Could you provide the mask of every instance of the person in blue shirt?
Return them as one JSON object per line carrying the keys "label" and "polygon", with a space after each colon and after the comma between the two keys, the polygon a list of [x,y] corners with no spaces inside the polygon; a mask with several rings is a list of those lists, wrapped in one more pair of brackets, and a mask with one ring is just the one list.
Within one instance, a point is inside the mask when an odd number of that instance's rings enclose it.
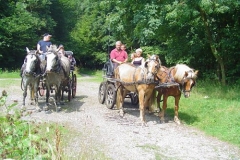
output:
{"label": "person in blue shirt", "polygon": [[47,50],[47,45],[49,48],[52,44],[50,40],[50,38],[53,36],[48,33],[46,33],[43,35],[43,39],[39,41],[38,41],[37,45],[37,49],[40,54],[41,61],[42,60],[46,59],[45,58],[45,54]]}

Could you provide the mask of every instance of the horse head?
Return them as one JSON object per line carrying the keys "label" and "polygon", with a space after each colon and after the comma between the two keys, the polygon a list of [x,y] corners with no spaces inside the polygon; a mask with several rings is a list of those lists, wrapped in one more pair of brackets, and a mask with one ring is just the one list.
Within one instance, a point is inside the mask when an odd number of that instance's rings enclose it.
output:
{"label": "horse head", "polygon": [[29,50],[26,46],[27,55],[25,59],[26,66],[25,69],[25,74],[31,74],[35,73],[38,68],[39,62],[40,61],[37,55],[36,56],[37,51],[35,50]]}
{"label": "horse head", "polygon": [[197,73],[198,75],[198,70],[195,71],[187,66],[182,64],[179,64],[175,66],[176,71],[174,77],[174,78],[180,85],[180,87],[183,93],[185,98],[186,98],[190,97],[190,93],[192,88],[196,83]]}
{"label": "horse head", "polygon": [[155,79],[155,77],[157,73],[159,68],[160,68],[161,64],[161,62],[158,56],[156,55],[148,55],[148,59],[146,60],[144,65],[147,70],[146,80],[149,82],[153,82]]}
{"label": "horse head", "polygon": [[46,70],[47,74],[49,72],[58,72],[60,66],[59,61],[60,60],[57,53],[58,50],[56,45],[52,45],[49,47],[47,47],[46,58],[47,65],[46,66]]}

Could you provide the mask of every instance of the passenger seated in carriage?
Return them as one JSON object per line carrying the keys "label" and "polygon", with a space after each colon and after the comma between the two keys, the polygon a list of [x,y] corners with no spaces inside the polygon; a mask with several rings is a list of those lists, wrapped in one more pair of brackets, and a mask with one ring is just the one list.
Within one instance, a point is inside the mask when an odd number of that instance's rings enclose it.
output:
{"label": "passenger seated in carriage", "polygon": [[65,50],[63,45],[61,43],[58,48],[58,53],[59,57],[64,56],[65,56]]}
{"label": "passenger seated in carriage", "polygon": [[142,56],[142,52],[143,52],[141,48],[138,48],[136,51],[134,58],[133,58],[131,63],[137,67],[142,65],[143,63],[144,65],[144,61],[145,61],[143,57]]}
{"label": "passenger seated in carriage", "polygon": [[117,41],[115,45],[116,45],[116,48],[112,50],[110,54],[110,58],[113,63],[113,69],[112,73],[116,67],[117,69],[117,66],[123,63],[127,62],[128,58],[128,55],[126,51],[121,49],[122,44],[121,41]]}
{"label": "passenger seated in carriage", "polygon": [[71,70],[73,71],[75,66],[76,66],[76,61],[72,54],[68,54],[68,58],[70,62],[70,66],[71,64],[70,69]]}

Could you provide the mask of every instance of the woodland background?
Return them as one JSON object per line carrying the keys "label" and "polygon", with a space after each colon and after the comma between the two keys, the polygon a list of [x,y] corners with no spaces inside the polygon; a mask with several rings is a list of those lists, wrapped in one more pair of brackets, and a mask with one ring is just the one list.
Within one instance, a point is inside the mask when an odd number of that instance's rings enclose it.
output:
{"label": "woodland background", "polygon": [[127,47],[127,53],[132,53],[136,48],[141,47],[144,52],[144,58],[148,54],[159,54],[163,65],[169,67],[179,63],[184,63],[199,71],[199,78],[214,81],[223,85],[234,84],[240,84],[240,47],[239,43],[240,37],[240,0],[153,0],[149,1],[145,0],[0,0],[0,71],[20,69],[26,53],[25,48],[36,49],[37,42],[41,39],[43,34],[47,32],[53,35],[51,40],[53,44],[63,44],[66,50],[72,50],[77,61],[79,67],[94,69],[101,69],[108,58],[109,51],[113,49],[117,40],[121,40]]}

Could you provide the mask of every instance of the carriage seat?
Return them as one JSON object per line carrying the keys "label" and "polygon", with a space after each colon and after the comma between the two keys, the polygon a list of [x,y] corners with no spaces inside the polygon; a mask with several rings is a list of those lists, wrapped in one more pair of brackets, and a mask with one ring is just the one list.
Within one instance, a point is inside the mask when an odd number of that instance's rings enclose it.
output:
{"label": "carriage seat", "polygon": [[114,75],[114,70],[112,61],[109,59],[104,65],[104,66],[102,70],[106,72],[106,76],[109,77],[115,76]]}

